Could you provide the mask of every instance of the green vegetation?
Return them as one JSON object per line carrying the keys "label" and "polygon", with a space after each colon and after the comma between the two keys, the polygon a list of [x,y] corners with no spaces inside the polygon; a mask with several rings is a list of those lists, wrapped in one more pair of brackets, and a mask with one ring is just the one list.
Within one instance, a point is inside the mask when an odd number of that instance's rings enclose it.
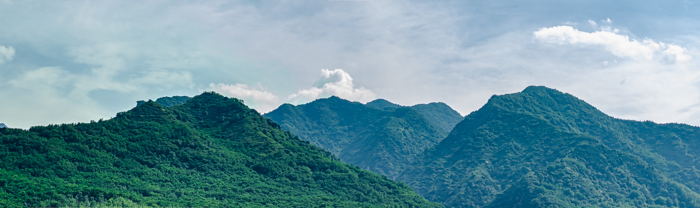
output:
{"label": "green vegetation", "polygon": [[436,125],[448,133],[460,122],[464,119],[460,114],[450,107],[444,103],[440,102],[433,102],[435,103],[423,104],[419,104],[410,107],[416,110],[423,115],[432,123]]}
{"label": "green vegetation", "polygon": [[365,105],[368,107],[376,108],[382,110],[389,110],[402,107],[405,107],[397,104],[396,104],[384,99],[376,99],[376,100],[366,103]]}
{"label": "green vegetation", "polygon": [[330,153],[299,139],[247,107],[239,99],[229,99],[214,93],[205,93],[191,99],[183,104],[165,108],[153,101],[146,102],[109,120],[79,124],[68,124],[33,127],[28,130],[0,128],[0,207],[131,206],[143,206],[164,207],[168,206],[251,207],[441,207],[415,194],[407,185],[390,180],[386,177],[341,162]]}
{"label": "green vegetation", "polygon": [[426,149],[438,143],[462,117],[456,112],[443,103],[435,103],[419,105],[412,107],[403,107],[381,99],[370,102],[366,105],[356,102],[351,102],[334,96],[326,99],[320,99],[304,105],[294,106],[286,103],[265,116],[278,123],[281,127],[306,140],[333,153],[345,162],[357,165],[362,168],[394,178],[400,174],[416,157]]}
{"label": "green vegetation", "polygon": [[[432,123],[443,129],[443,131],[449,133],[454,127],[458,123],[464,119],[460,114],[450,107],[444,103],[440,102],[432,102],[434,103],[423,104],[419,104],[409,107],[416,110],[425,117]],[[392,110],[397,108],[406,107],[396,104],[392,103],[384,99],[378,99],[367,103],[365,106],[385,110]]]}
{"label": "green vegetation", "polygon": [[700,128],[678,124],[660,124],[622,120],[610,117],[575,97],[546,87],[529,87],[520,93],[492,97],[485,106],[469,115],[453,129],[450,135],[425,153],[398,178],[414,187],[418,193],[430,200],[441,202],[448,207],[700,207],[699,183],[700,172],[694,167],[700,167]]}
{"label": "green vegetation", "polygon": [[[191,98],[187,96],[174,96],[170,97],[165,97],[157,98],[155,102],[166,108],[174,106],[183,104],[190,100]],[[137,106],[146,103],[146,101],[137,101]]]}

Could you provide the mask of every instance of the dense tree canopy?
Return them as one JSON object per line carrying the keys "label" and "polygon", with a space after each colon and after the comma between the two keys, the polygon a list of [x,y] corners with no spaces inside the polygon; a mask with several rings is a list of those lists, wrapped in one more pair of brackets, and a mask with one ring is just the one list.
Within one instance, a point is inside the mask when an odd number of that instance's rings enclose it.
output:
{"label": "dense tree canopy", "polygon": [[461,115],[443,103],[437,103],[423,104],[410,107],[404,107],[382,99],[375,100],[364,105],[360,103],[348,101],[334,96],[329,98],[317,100],[307,104],[297,106],[285,104],[265,116],[280,124],[283,129],[288,130],[301,138],[332,152],[345,162],[357,165],[362,168],[394,178],[400,174],[407,165],[426,149],[436,144],[447,135],[454,125],[462,119]]}
{"label": "dense tree canopy", "polygon": [[575,97],[546,87],[528,87],[524,92],[492,97],[485,106],[469,115],[453,129],[450,135],[428,151],[399,178],[413,186],[422,195],[431,200],[440,202],[449,207],[700,207],[699,179],[700,145],[700,128],[677,124],[660,124],[622,120],[610,117]]}
{"label": "dense tree canopy", "polygon": [[88,123],[41,126],[26,130],[6,128],[0,129],[0,207],[93,206],[157,206],[274,207],[440,207],[435,203],[429,202],[414,193],[407,185],[390,180],[386,177],[341,162],[330,153],[299,139],[234,98],[229,99],[214,93],[205,93],[191,99],[183,104],[165,108],[153,101],[146,102],[127,112],[120,113],[113,119]]}

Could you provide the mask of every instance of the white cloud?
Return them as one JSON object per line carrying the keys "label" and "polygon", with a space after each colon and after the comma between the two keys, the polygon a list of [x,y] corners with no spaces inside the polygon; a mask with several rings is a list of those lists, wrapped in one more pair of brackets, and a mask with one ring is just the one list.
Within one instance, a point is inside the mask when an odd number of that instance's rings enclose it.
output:
{"label": "white cloud", "polygon": [[15,52],[14,48],[10,46],[11,47],[8,47],[0,45],[0,64],[2,64],[8,61],[10,61],[14,58]]}
{"label": "white cloud", "polygon": [[596,22],[592,20],[588,20],[589,24],[594,27],[597,27],[598,26]]}
{"label": "white cloud", "polygon": [[211,83],[209,86],[209,90],[210,90],[223,94],[223,95],[237,98],[244,100],[245,104],[252,108],[257,110],[262,113],[268,112],[274,109],[280,104],[280,100],[278,96],[264,89],[260,83],[258,83],[258,89],[251,89],[248,85],[244,84],[239,84],[229,85],[221,83],[217,84]]}
{"label": "white cloud", "polygon": [[[544,42],[578,46],[598,46],[612,54],[602,55],[598,49],[590,50],[590,47],[550,47],[553,45],[536,43],[540,47],[548,49],[547,54],[556,54],[550,60],[544,59],[555,67],[564,68],[566,73],[560,73],[555,76],[562,81],[544,81],[545,85],[552,86],[576,95],[612,116],[628,119],[641,120],[652,120],[658,122],[682,122],[697,125],[700,120],[694,117],[700,114],[700,91],[700,72],[694,70],[700,63],[694,59],[697,53],[682,46],[649,40],[638,41],[612,31],[582,32],[568,26],[556,26],[558,27],[542,28],[534,33],[535,38]],[[587,65],[579,62],[592,63]],[[602,65],[592,64],[602,62]]]}
{"label": "white cloud", "polygon": [[612,24],[613,21],[609,18],[608,18],[604,20],[603,21],[603,22],[608,24]]}
{"label": "white cloud", "polygon": [[320,79],[314,83],[312,88],[304,89],[300,90],[296,93],[290,95],[288,99],[295,103],[310,101],[322,97],[334,95],[345,99],[363,102],[367,102],[375,99],[376,95],[371,91],[362,87],[356,88],[353,82],[353,79],[350,74],[341,69],[330,70],[326,69],[322,69]]}
{"label": "white cloud", "polygon": [[534,32],[535,38],[547,42],[560,44],[583,45],[596,45],[601,46],[616,56],[624,58],[629,58],[639,61],[649,61],[653,60],[660,61],[671,64],[690,60],[691,56],[686,53],[687,50],[677,45],[662,43],[664,42],[656,42],[650,39],[646,39],[641,42],[630,38],[626,35],[617,34],[613,31],[582,32],[570,26],[554,26],[556,27],[543,28]]}

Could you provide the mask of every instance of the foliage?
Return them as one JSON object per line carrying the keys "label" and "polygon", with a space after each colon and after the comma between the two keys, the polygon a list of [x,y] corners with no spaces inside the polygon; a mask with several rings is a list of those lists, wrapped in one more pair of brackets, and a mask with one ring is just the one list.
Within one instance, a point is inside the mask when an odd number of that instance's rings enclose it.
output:
{"label": "foliage", "polygon": [[659,124],[616,119],[608,116],[573,96],[543,87],[529,87],[520,93],[492,97],[485,106],[469,115],[455,127],[448,137],[425,153],[407,170],[398,179],[408,183],[429,200],[438,201],[449,207],[700,207],[700,197],[697,186],[700,175],[694,167],[698,165],[700,152],[700,128],[677,124]]}
{"label": "foliage", "polygon": [[165,108],[153,101],[146,102],[109,120],[89,123],[53,125],[28,129],[0,129],[0,207],[133,206],[160,207],[175,206],[252,207],[440,207],[417,195],[406,185],[341,162],[330,153],[299,139],[234,98],[229,99],[214,93],[205,93],[191,99],[183,104]]}
{"label": "foliage", "polygon": [[[434,103],[422,104],[418,104],[410,107],[416,110],[421,114],[426,117],[429,121],[441,128],[446,132],[450,132],[454,127],[458,123],[464,119],[460,114],[450,107],[444,103],[440,102],[432,102]],[[366,103],[365,106],[385,110],[392,110],[397,108],[406,107],[396,104],[392,103],[384,99],[379,99]]]}
{"label": "foliage", "polygon": [[333,153],[345,162],[357,165],[362,168],[394,178],[400,174],[407,165],[414,161],[415,157],[444,138],[450,130],[445,130],[431,121],[443,118],[447,121],[438,123],[442,125],[456,124],[455,118],[461,119],[460,115],[446,105],[434,103],[423,105],[417,108],[400,106],[381,99],[373,101],[365,105],[355,102],[351,102],[334,96],[326,99],[320,99],[304,105],[295,106],[288,104],[284,104],[277,109],[265,115],[277,123],[284,129]]}
{"label": "foliage", "polygon": [[422,104],[418,104],[410,107],[416,110],[427,118],[431,122],[444,130],[444,131],[449,133],[454,128],[457,123],[461,122],[464,118],[460,114],[444,103],[440,102],[433,102],[435,103]]}
{"label": "foliage", "polygon": [[[157,98],[155,102],[166,108],[186,103],[191,98],[187,96],[174,96],[170,97],[165,97]],[[146,103],[146,101],[137,101],[137,106]]]}
{"label": "foliage", "polygon": [[389,110],[402,107],[405,107],[397,104],[396,104],[384,99],[376,99],[376,100],[369,102],[365,104],[368,107],[370,107],[383,110]]}

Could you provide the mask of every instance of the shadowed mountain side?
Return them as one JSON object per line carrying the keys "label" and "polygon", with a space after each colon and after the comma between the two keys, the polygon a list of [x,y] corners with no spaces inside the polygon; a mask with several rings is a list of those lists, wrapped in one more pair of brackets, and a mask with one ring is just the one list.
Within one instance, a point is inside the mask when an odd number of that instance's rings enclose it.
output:
{"label": "shadowed mountain side", "polygon": [[423,115],[429,120],[444,130],[444,131],[449,133],[455,126],[458,123],[464,119],[459,113],[450,107],[446,104],[441,102],[433,102],[435,103],[423,104],[419,104],[410,107],[415,109]]}
{"label": "shadowed mountain side", "polygon": [[412,108],[406,107],[378,109],[367,106],[357,102],[351,102],[334,96],[326,99],[319,99],[310,103],[297,106],[285,104],[265,116],[279,124],[282,128],[291,132],[308,141],[334,153],[342,160],[372,171],[386,175],[392,178],[398,175],[408,163],[412,162],[415,156],[427,148],[434,145],[448,134],[440,128],[434,124],[418,111]]}
{"label": "shadowed mountain side", "polygon": [[[418,111],[419,112],[434,124],[441,128],[444,131],[449,133],[454,127],[454,126],[465,118],[459,114],[459,113],[444,103],[440,102],[435,102],[427,104],[418,104],[410,107]],[[392,103],[384,99],[378,99],[367,103],[366,106],[379,109],[386,110],[391,110],[402,107],[406,107],[396,104]]]}
{"label": "shadowed mountain side", "polygon": [[364,169],[392,177],[393,178],[399,175],[406,165],[412,163],[417,155],[421,153],[426,149],[433,146],[438,142],[440,138],[435,136],[447,136],[438,129],[420,114],[412,108],[396,108],[390,115],[377,122],[379,124],[373,134],[350,143],[338,156],[346,162],[357,165]]}

